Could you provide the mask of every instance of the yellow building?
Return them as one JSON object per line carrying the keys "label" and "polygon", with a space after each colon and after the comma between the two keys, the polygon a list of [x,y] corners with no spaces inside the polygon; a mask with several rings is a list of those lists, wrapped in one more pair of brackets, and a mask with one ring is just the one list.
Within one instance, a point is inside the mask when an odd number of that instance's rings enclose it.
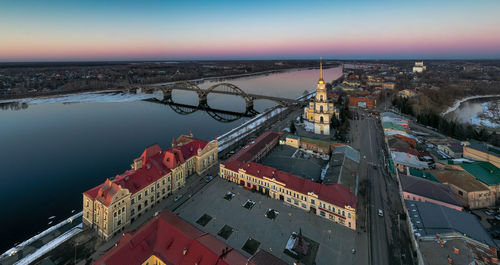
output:
{"label": "yellow building", "polygon": [[476,160],[489,162],[496,166],[496,167],[500,168],[500,148],[487,144],[479,143],[481,142],[472,141],[470,142],[464,142],[463,149],[463,157]]}
{"label": "yellow building", "polygon": [[356,229],[356,211],[357,197],[343,186],[339,184],[334,184],[324,185],[253,162],[242,162],[233,160],[220,165],[220,177],[239,184],[248,189],[254,189],[273,198],[315,214],[326,219],[336,222],[354,230]]}
{"label": "yellow building", "polygon": [[218,145],[216,140],[207,142],[194,139],[191,135],[184,135],[173,141],[173,146],[164,151],[157,145],[149,146],[139,158],[135,159],[129,170],[113,179],[108,179],[102,184],[83,193],[83,223],[96,229],[99,235],[106,239],[122,230],[136,218],[180,188],[184,186],[186,177],[194,173],[201,174],[218,162]]}
{"label": "yellow building", "polygon": [[334,104],[328,97],[323,78],[322,73],[322,65],[320,61],[320,78],[317,85],[316,95],[313,101],[310,102],[308,107],[306,107],[304,111],[304,115],[308,121],[314,123],[314,133],[318,134],[329,135],[330,133],[330,125],[332,117],[335,113]]}

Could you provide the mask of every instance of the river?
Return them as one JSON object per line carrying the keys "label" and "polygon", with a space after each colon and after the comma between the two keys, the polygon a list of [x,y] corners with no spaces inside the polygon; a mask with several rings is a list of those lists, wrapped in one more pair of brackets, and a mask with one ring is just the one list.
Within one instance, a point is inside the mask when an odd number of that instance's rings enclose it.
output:
{"label": "river", "polygon": [[[116,93],[84,93],[66,96],[27,100],[17,108],[12,108],[12,104],[0,102],[0,156],[0,204],[2,208],[2,218],[0,218],[0,253],[70,216],[72,210],[81,211],[82,192],[103,182],[108,178],[121,173],[130,168],[133,159],[139,156],[147,146],[157,143],[163,148],[170,147],[172,138],[192,131],[197,138],[211,140],[243,122],[249,118],[243,118],[230,122],[218,122],[205,112],[199,111],[182,116],[169,106],[145,101],[142,95]],[[310,92],[315,90],[319,74],[318,70],[295,70],[285,72],[225,80],[249,93],[292,98],[298,98],[306,89]],[[245,112],[245,100],[234,96],[215,94],[208,96],[208,104],[213,108]],[[197,105],[199,100],[194,92],[173,91],[173,100],[177,103]],[[325,80],[332,80],[341,76],[341,67],[324,70]],[[261,111],[274,105],[271,101],[260,100],[255,103],[255,109]],[[217,82],[207,81],[198,85],[204,89]],[[56,216],[50,226],[48,218],[52,216]]]}
{"label": "river", "polygon": [[482,126],[488,127],[488,128],[493,130],[500,131],[500,96],[495,96],[493,97],[481,97],[464,100],[464,101],[456,104],[460,104],[456,107],[457,108],[444,115],[449,119],[454,120],[461,123],[468,124],[481,127]]}

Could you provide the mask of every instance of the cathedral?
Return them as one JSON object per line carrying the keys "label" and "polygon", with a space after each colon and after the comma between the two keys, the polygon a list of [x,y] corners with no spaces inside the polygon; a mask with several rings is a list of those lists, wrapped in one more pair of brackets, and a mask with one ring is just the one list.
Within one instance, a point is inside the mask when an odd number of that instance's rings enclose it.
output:
{"label": "cathedral", "polygon": [[330,126],[332,118],[335,113],[334,104],[328,97],[323,78],[322,71],[322,64],[320,60],[320,78],[317,85],[316,94],[315,98],[310,102],[308,107],[306,107],[304,111],[304,115],[310,123],[314,123],[314,134],[329,135],[330,133]]}

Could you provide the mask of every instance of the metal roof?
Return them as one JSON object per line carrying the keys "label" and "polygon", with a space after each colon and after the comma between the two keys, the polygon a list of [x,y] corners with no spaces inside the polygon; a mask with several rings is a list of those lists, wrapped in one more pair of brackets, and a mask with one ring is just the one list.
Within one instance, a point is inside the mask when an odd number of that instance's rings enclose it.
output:
{"label": "metal roof", "polygon": [[433,236],[437,234],[457,233],[496,248],[496,244],[482,226],[477,218],[473,215],[466,212],[456,210],[443,206],[427,202],[422,202],[405,200],[408,212],[408,216],[410,219],[414,229],[414,233],[419,237],[424,236]]}

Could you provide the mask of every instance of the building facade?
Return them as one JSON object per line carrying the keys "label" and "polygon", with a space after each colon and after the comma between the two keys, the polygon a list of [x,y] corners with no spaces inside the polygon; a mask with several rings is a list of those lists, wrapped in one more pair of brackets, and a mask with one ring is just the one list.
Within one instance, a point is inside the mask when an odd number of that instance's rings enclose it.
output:
{"label": "building facade", "polygon": [[339,184],[332,184],[324,185],[256,163],[250,162],[245,163],[233,160],[224,164],[220,163],[220,177],[239,184],[248,189],[253,189],[273,198],[315,214],[326,219],[336,222],[354,230],[356,229],[356,210],[357,198],[353,193],[343,186]]}
{"label": "building facade", "polygon": [[172,147],[163,151],[157,144],[147,148],[140,157],[134,160],[131,169],[113,179],[108,179],[103,183],[83,193],[83,224],[96,230],[100,236],[107,239],[122,230],[136,218],[180,188],[184,186],[186,177],[194,173],[201,174],[218,162],[218,145],[216,140],[209,142],[194,139],[192,134],[181,136],[173,142]]}
{"label": "building facade", "polygon": [[310,102],[308,107],[306,107],[304,111],[304,115],[308,121],[314,123],[314,133],[319,134],[326,135],[330,135],[330,126],[332,117],[335,113],[334,104],[329,98],[325,87],[325,83],[322,76],[322,65],[320,61],[320,78],[317,85],[316,95],[313,101]]}

